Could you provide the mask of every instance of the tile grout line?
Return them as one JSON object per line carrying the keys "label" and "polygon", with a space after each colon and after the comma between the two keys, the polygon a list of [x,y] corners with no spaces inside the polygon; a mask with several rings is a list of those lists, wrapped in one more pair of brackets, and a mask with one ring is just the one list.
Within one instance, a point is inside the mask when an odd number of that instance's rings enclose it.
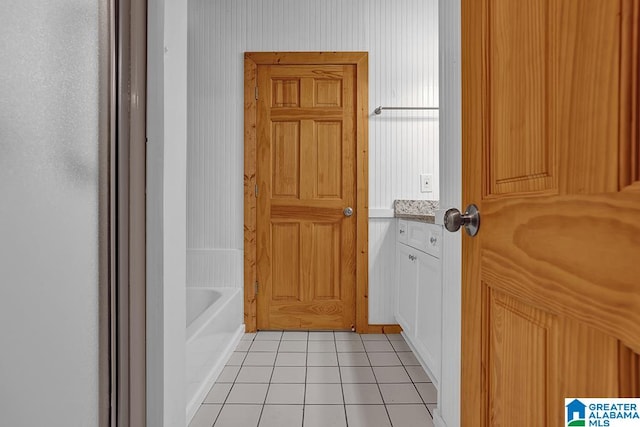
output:
{"label": "tile grout line", "polygon": [[334,345],[336,349],[336,360],[338,368],[337,367],[340,381],[340,386],[342,394],[343,400],[343,410],[345,422],[345,426],[348,427],[349,423],[347,415],[346,406],[346,402],[344,390],[344,385],[342,377],[340,361],[339,360],[337,348],[337,341],[335,335],[335,331],[334,334]]}
{"label": "tile grout line", "polygon": [[282,331],[280,337],[276,351],[273,363],[272,370],[267,387],[267,390],[263,402],[259,417],[257,422],[256,427],[259,427],[266,404],[266,402],[271,386],[271,382],[274,374],[275,368],[280,346],[282,342],[284,335],[284,331]]}
{"label": "tile grout line", "polygon": [[[385,340],[372,340],[375,341],[385,341],[389,343],[393,349],[390,353],[395,355],[401,363],[398,365],[379,365],[382,367],[402,366],[403,370],[409,378],[414,390],[417,392],[423,407],[427,410],[429,417],[433,419],[432,413],[425,399],[417,388],[417,384],[409,373],[408,366],[422,366],[420,365],[406,365],[404,361],[399,357],[400,350],[396,349],[386,333]],[[272,365],[272,371],[268,382],[267,389],[261,408],[257,423],[257,427],[259,426],[263,416],[267,398],[272,385],[276,367],[276,363],[278,356],[281,352],[285,331],[282,329],[275,354],[275,358]],[[349,342],[360,342],[364,349],[364,353],[374,377],[375,383],[379,392],[391,426],[393,426],[389,410],[389,405],[385,402],[378,379],[371,361],[370,353],[364,345],[365,341],[361,334],[357,334],[358,340],[343,340]],[[256,342],[257,334],[250,341],[249,347],[242,360],[238,371],[234,377],[229,390],[222,401],[221,408],[214,420],[213,425],[218,422],[222,413],[223,409],[229,405],[228,400],[232,389],[238,384],[237,380],[252,346]],[[306,344],[304,371],[304,386],[302,410],[302,426],[304,426],[306,411],[306,394],[308,382],[309,357],[310,331],[306,331],[306,335],[305,346]],[[333,338],[333,349],[335,352],[341,390],[345,423],[347,427],[349,423],[347,416],[347,405],[345,397],[343,378],[341,368],[346,366],[341,365],[338,355],[336,331],[326,331],[332,332]],[[416,404],[411,402],[394,404],[397,406],[414,405]],[[411,349],[403,351],[405,353],[410,352],[415,358],[415,355]],[[360,353],[357,351],[342,352],[348,354]],[[296,405],[292,403],[273,404],[276,405]],[[247,405],[254,405],[254,403],[247,403]],[[373,350],[371,353],[380,353]],[[356,384],[369,384],[367,383],[353,383]],[[290,340],[293,341],[303,341],[301,340]],[[428,380],[427,383],[433,383]],[[378,405],[373,403],[369,405]],[[205,405],[204,401],[201,406]]]}
{"label": "tile grout line", "polygon": [[[417,387],[415,382],[409,373],[409,372],[406,366],[402,362],[402,366],[405,371],[410,379],[413,386],[421,400],[425,406],[427,410],[427,411],[431,416],[431,411],[429,411],[429,408],[425,405],[427,405],[423,397]],[[417,365],[420,366],[422,369],[422,365]],[[413,351],[410,352],[413,354]],[[394,349],[395,351],[395,347],[393,347]]]}
{"label": "tile grout line", "polygon": [[308,371],[307,361],[308,357],[309,336],[309,331],[307,331],[307,335],[305,353],[304,377],[303,403],[303,410],[301,427],[304,426],[306,402],[307,379]]}
{"label": "tile grout line", "polygon": [[[225,406],[232,389],[233,389],[236,383],[237,378],[239,374],[242,369],[244,363],[244,359],[246,359],[246,354],[235,377],[230,388],[225,397],[221,406],[220,410],[216,416],[214,421],[212,425],[212,427],[216,424]],[[251,345],[250,343],[249,348],[247,351],[247,356],[248,354],[249,350],[253,344],[253,343],[255,339],[255,335],[251,340]]]}
{"label": "tile grout line", "polygon": [[[417,387],[407,368],[402,360],[400,360],[402,365],[401,365],[410,379],[413,386],[419,397],[432,420],[433,420],[433,418],[432,414],[427,405],[423,397]],[[397,355],[398,352],[392,344],[392,347],[398,358],[400,359],[399,355]],[[414,350],[410,350],[412,355]],[[419,366],[424,370],[420,364],[416,366]]]}
{"label": "tile grout line", "polygon": [[[389,426],[393,427],[393,424],[383,395],[377,377],[373,368],[373,366],[371,366],[371,370],[373,374],[374,378],[376,382],[376,385],[380,394],[389,422]],[[365,346],[365,353],[370,365],[371,365],[371,361],[369,357],[369,352],[367,351]],[[390,345],[390,342],[386,336],[385,334],[385,337],[389,343]]]}

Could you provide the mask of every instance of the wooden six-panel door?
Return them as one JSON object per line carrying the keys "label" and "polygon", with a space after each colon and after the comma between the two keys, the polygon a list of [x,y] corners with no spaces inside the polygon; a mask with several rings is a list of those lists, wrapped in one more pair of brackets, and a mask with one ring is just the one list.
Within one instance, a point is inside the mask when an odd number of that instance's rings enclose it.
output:
{"label": "wooden six-panel door", "polygon": [[257,329],[351,329],[355,324],[356,267],[356,215],[346,216],[344,208],[356,209],[355,65],[258,65],[257,70],[257,223],[256,242],[258,291],[257,296]]}
{"label": "wooden six-panel door", "polygon": [[563,426],[565,397],[595,397],[640,396],[640,161],[638,80],[639,2],[632,0],[463,0],[462,32],[463,72],[463,202],[477,204],[482,215],[479,236],[463,238],[462,425],[467,426]]}

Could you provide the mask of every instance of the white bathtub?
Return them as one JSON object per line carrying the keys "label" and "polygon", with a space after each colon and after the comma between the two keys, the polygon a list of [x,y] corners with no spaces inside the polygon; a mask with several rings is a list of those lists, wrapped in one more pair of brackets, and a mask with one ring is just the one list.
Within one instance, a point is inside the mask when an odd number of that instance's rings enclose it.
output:
{"label": "white bathtub", "polygon": [[241,338],[244,331],[243,318],[243,305],[242,290],[238,288],[197,288],[187,287],[186,363],[186,373],[187,383],[186,398],[187,406],[186,410],[187,424],[189,423]]}

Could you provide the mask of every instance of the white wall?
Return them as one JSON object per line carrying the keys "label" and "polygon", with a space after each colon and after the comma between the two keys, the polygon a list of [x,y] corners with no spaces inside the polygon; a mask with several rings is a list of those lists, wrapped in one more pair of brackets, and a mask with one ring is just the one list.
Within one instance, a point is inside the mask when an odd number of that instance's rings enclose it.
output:
{"label": "white wall", "polygon": [[[190,0],[189,5],[189,125],[187,220],[188,285],[242,286],[243,210],[243,51],[369,51],[370,169],[370,207],[374,215],[389,216],[394,199],[438,198],[438,112],[384,112],[380,117],[372,114],[376,106],[438,106],[437,0],[218,0]],[[393,296],[394,258],[387,256],[393,249],[393,223],[388,217],[370,221],[370,323],[393,323]],[[433,173],[436,180],[433,194],[419,193],[419,173]]]}
{"label": "white wall", "polygon": [[187,16],[187,0],[154,0],[148,2],[148,72],[147,223],[147,426],[179,427],[186,425],[186,366],[185,362],[186,294],[186,130]]}
{"label": "white wall", "polygon": [[[462,210],[461,190],[462,186],[461,111],[461,51],[460,0],[440,0],[440,96],[441,102],[440,109],[440,153],[441,203],[442,208],[455,207]],[[461,328],[461,232],[451,233],[444,231],[442,259],[443,265],[443,338],[442,349],[443,355],[439,406],[434,419],[437,426],[456,427],[460,425],[460,350]]]}
{"label": "white wall", "polygon": [[99,56],[100,34],[105,28],[98,0],[4,0],[0,17],[0,209],[0,425],[16,427],[47,426],[98,426],[98,309],[99,251],[98,229],[99,207],[99,77],[101,73]]}

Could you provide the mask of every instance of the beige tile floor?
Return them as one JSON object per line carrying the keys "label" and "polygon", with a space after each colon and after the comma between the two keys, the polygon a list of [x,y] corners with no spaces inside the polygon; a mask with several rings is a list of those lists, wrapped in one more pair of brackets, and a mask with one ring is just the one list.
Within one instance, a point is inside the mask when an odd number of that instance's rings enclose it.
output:
{"label": "beige tile floor", "polygon": [[188,427],[400,427],[433,426],[431,412],[436,408],[436,390],[401,335],[370,334],[364,335],[348,332],[311,332],[263,331],[245,335]]}

